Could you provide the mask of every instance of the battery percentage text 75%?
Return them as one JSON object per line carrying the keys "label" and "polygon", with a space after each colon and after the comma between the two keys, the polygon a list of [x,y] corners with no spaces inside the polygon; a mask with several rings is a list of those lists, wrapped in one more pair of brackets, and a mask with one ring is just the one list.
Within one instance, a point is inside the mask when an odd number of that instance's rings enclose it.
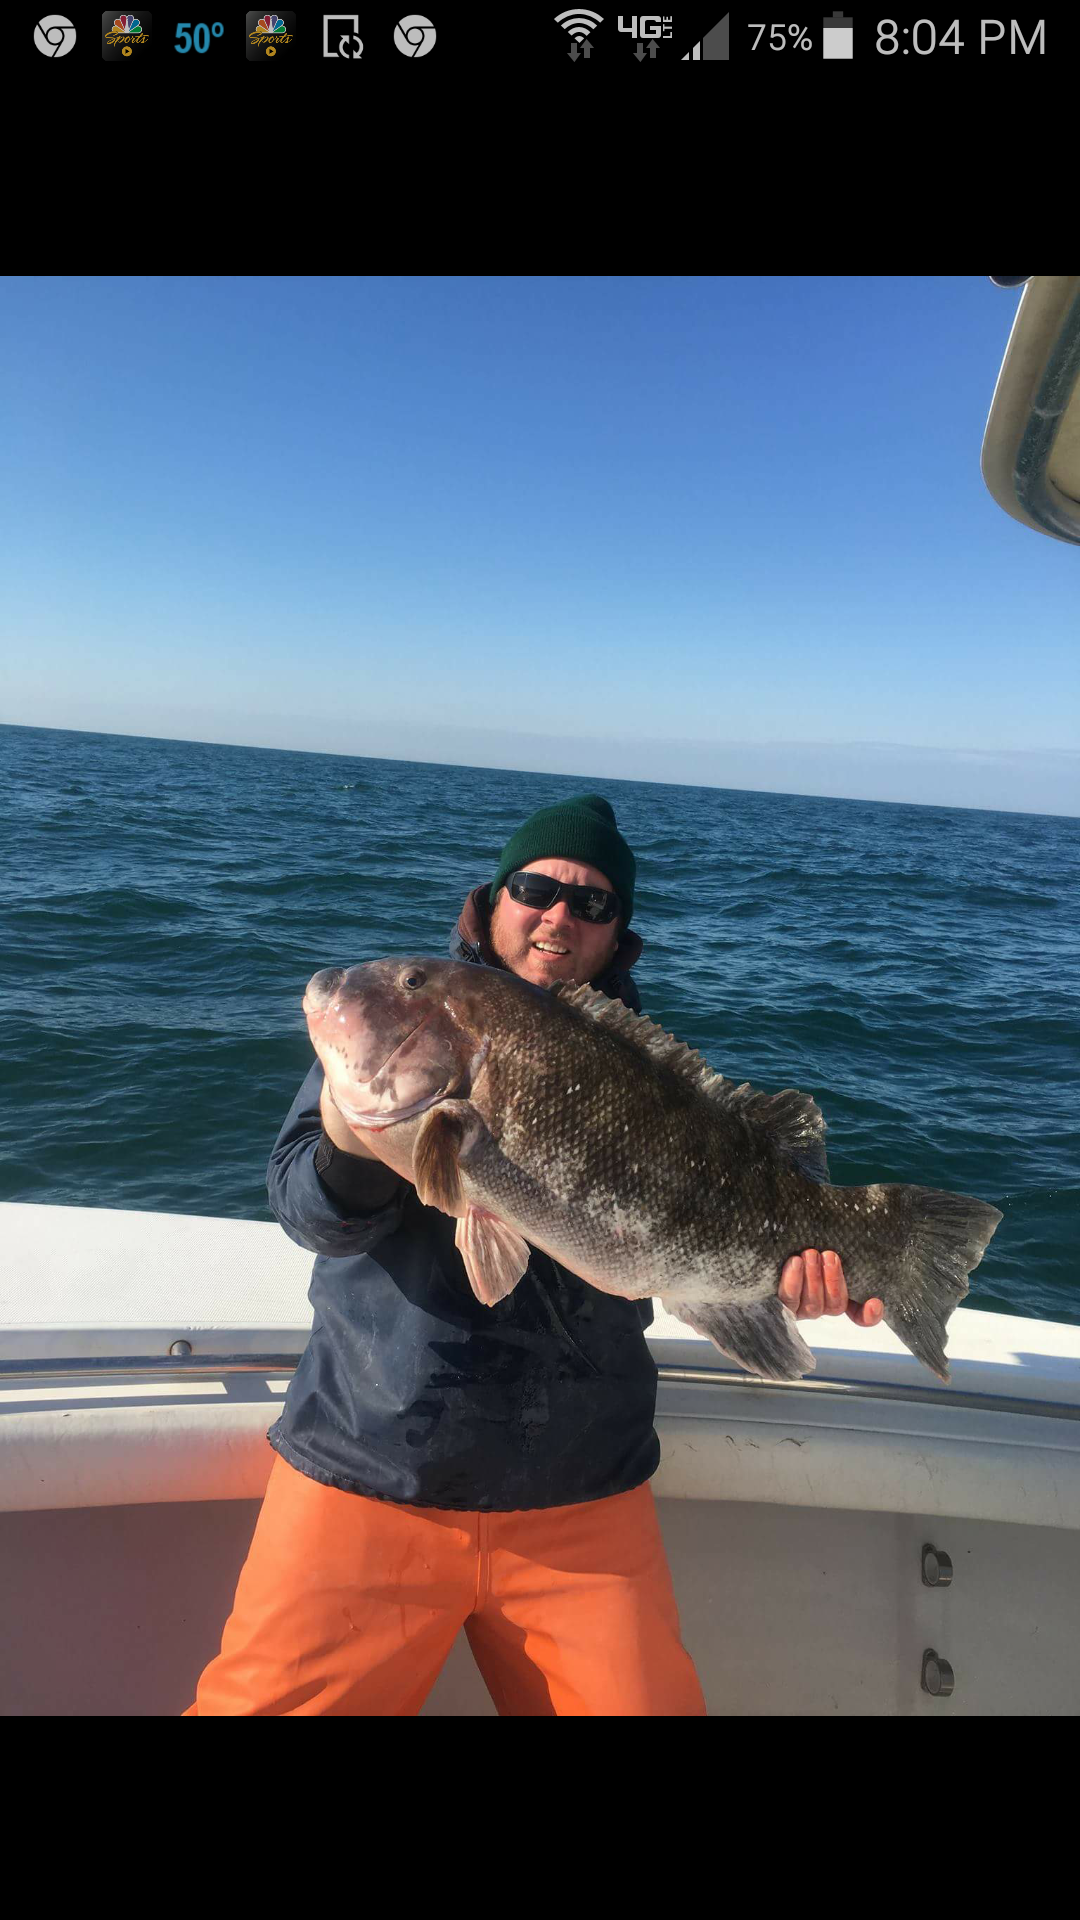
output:
{"label": "battery percentage text 75%", "polygon": [[790,47],[802,51],[812,51],[813,42],[805,27],[794,25],[774,25],[762,23],[748,23],[748,29],[756,35],[751,50],[756,51],[761,43],[763,36],[767,33],[769,37],[768,48],[774,51],[782,51]]}

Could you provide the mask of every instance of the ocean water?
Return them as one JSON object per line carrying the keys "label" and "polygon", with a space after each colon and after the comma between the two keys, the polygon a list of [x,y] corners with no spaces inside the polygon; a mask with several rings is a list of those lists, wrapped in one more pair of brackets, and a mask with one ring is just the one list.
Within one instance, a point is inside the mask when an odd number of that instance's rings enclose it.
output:
{"label": "ocean water", "polygon": [[645,1010],[731,1078],[814,1093],[825,1115],[834,1182],[911,1181],[985,1197],[1005,1213],[966,1304],[1080,1325],[1080,819],[824,799],[354,758],[4,726],[0,731],[0,1199],[266,1219],[265,1161],[312,1055],[300,1007],[305,982],[316,969],[397,952],[443,952],[467,889],[489,877],[506,837],[534,808],[578,791],[604,791],[639,859],[634,925],[646,944],[636,971]]}

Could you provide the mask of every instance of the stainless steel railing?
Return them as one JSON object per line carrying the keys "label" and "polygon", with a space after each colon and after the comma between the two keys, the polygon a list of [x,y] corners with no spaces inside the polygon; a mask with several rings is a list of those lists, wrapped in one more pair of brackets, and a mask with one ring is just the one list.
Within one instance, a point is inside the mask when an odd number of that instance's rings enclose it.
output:
{"label": "stainless steel railing", "polygon": [[[767,1381],[737,1369],[697,1368],[659,1364],[657,1383],[732,1388],[749,1393],[827,1394],[855,1399],[927,1404],[1080,1421],[1080,1406],[1048,1401],[1034,1401],[1013,1396],[971,1392],[953,1387],[909,1386],[883,1382],[850,1382],[816,1376],[793,1382]],[[294,1371],[300,1356],[294,1352],[281,1354],[203,1355],[192,1353],[113,1357],[97,1355],[0,1361],[0,1384],[71,1379],[84,1381],[134,1378],[195,1380],[230,1374],[257,1373],[287,1374]]]}

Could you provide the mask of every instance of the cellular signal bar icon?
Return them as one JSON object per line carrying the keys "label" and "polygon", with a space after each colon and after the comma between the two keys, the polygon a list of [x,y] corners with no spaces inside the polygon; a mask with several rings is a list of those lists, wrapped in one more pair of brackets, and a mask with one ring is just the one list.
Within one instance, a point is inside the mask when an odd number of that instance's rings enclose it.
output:
{"label": "cellular signal bar icon", "polygon": [[572,8],[555,16],[556,23],[563,27],[572,38],[579,43],[584,42],[592,31],[602,23],[603,16],[584,8]]}
{"label": "cellular signal bar icon", "polygon": [[682,57],[683,61],[692,60],[729,60],[729,15],[725,15],[703,39],[695,44],[691,51]]}

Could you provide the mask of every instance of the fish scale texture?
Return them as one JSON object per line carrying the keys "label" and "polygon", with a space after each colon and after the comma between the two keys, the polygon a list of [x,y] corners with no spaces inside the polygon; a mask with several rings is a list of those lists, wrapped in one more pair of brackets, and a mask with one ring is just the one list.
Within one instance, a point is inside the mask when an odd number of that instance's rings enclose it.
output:
{"label": "fish scale texture", "polygon": [[[817,1240],[843,1190],[825,1188],[782,1163],[764,1130],[720,1105],[612,1027],[554,999],[523,1012],[516,994],[493,994],[489,1020],[492,1049],[471,1099],[493,1142],[467,1157],[463,1169],[474,1196],[602,1289],[635,1296],[666,1292],[687,1300],[764,1298],[775,1291],[782,1259]],[[849,1243],[867,1269],[880,1251],[880,1233],[868,1215],[852,1214]],[[657,1029],[639,1021],[643,1042]]]}

